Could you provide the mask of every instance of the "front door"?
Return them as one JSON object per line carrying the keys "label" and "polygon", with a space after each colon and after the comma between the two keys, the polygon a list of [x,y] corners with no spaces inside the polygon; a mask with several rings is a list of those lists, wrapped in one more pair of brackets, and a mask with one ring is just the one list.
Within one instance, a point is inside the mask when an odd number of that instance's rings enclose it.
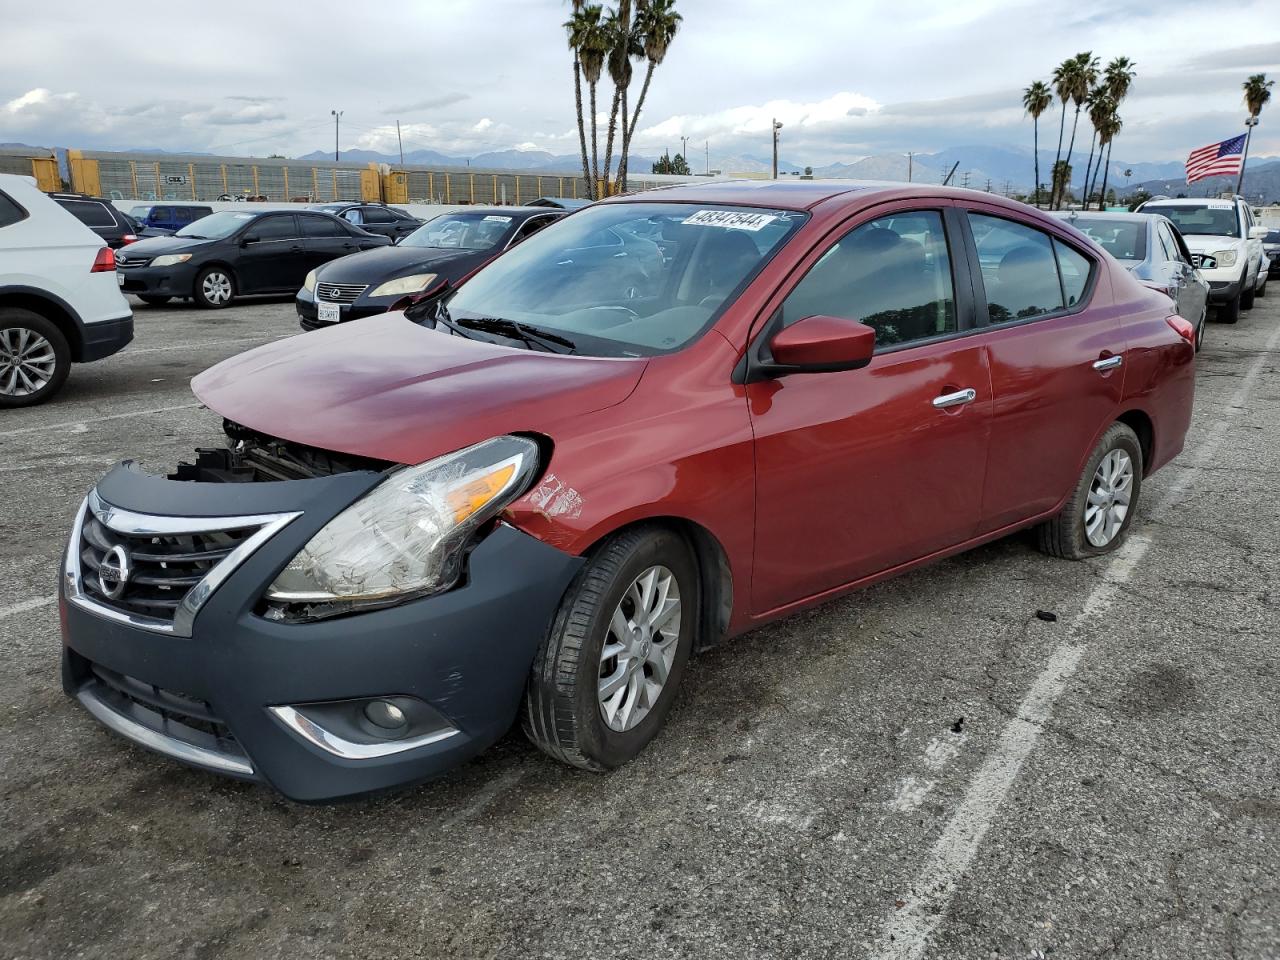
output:
{"label": "front door", "polygon": [[1061,501],[1078,481],[1084,458],[1115,413],[1123,395],[1125,341],[1118,318],[1123,309],[1110,303],[1111,290],[1097,290],[1102,274],[1090,254],[1028,224],[1005,218],[1003,209],[964,204],[980,275],[978,289],[979,323],[987,328],[974,339],[988,347],[994,400],[981,529],[985,533],[1043,514]]}
{"label": "front door", "polygon": [[877,330],[877,354],[867,368],[845,372],[792,374],[746,386],[756,444],[757,497],[752,609],[757,615],[858,580],[972,538],[978,524],[990,421],[991,387],[985,348],[964,334],[972,324],[972,302],[961,245],[944,227],[945,201],[931,209],[883,208],[809,256],[806,272],[773,315],[767,333],[809,315],[833,315],[860,320]]}

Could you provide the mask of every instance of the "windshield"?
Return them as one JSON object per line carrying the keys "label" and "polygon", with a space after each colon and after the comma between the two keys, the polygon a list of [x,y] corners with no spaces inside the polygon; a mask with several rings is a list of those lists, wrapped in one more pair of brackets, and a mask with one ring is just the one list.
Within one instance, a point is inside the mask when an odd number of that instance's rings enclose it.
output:
{"label": "windshield", "polygon": [[255,218],[255,213],[219,212],[201,218],[178,230],[174,236],[209,239],[221,239],[229,236],[241,228],[247,222]]}
{"label": "windshield", "polygon": [[1175,223],[1183,235],[1204,235],[1241,237],[1235,205],[1227,204],[1212,207],[1200,206],[1168,206],[1162,204],[1156,207],[1151,207],[1151,211],[1166,216]]}
{"label": "windshield", "polygon": [[805,213],[770,209],[672,203],[615,203],[587,208],[526,240],[474,276],[447,303],[448,314],[456,321],[498,319],[520,323],[571,340],[578,353],[606,356],[647,356],[679,349],[699,335],[808,217]]}
{"label": "windshield", "polygon": [[1111,219],[1099,218],[1093,219],[1080,217],[1067,220],[1071,225],[1087,236],[1118,260],[1141,261],[1146,258],[1146,221],[1119,221]]}
{"label": "windshield", "polygon": [[145,220],[149,215],[151,208],[150,206],[134,206],[129,212],[130,216],[137,220]]}
{"label": "windshield", "polygon": [[505,215],[483,214],[445,214],[428,222],[401,241],[400,246],[407,247],[442,248],[481,251],[497,247],[505,240],[513,226],[513,217]]}

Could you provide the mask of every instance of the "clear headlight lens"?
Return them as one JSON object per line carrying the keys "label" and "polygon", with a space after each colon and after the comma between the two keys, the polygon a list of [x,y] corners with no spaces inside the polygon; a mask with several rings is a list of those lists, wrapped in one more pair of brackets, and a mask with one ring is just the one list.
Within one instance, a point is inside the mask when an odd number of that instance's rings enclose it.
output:
{"label": "clear headlight lens", "polygon": [[443,591],[455,585],[460,574],[465,546],[475,530],[525,491],[537,468],[538,446],[528,438],[505,435],[393,474],[322,528],[282,571],[267,591],[267,600],[284,604],[339,604],[339,611],[358,605],[376,604]]}
{"label": "clear headlight lens", "polygon": [[303,288],[309,292],[313,292],[315,289],[317,277],[317,271],[313,269],[314,270],[309,271],[304,280]]}
{"label": "clear headlight lens", "polygon": [[436,273],[427,273],[398,278],[379,285],[369,295],[373,297],[387,296],[406,295],[419,292],[426,289],[436,278]]}
{"label": "clear headlight lens", "polygon": [[186,262],[191,259],[192,254],[170,254],[156,257],[151,261],[150,266],[155,267],[161,267],[174,265]]}
{"label": "clear headlight lens", "polygon": [[1210,256],[1215,260],[1218,267],[1233,267],[1237,260],[1237,254],[1235,250],[1231,249],[1225,249],[1212,252]]}

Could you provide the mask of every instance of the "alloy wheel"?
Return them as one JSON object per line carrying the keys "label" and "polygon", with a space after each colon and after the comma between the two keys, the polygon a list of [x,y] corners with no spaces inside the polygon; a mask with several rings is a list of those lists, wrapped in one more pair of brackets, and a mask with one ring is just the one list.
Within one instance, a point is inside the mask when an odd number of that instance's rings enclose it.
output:
{"label": "alloy wheel", "polygon": [[211,304],[220,305],[230,301],[232,293],[232,286],[230,278],[224,273],[214,271],[205,275],[201,284],[203,297]]}
{"label": "alloy wheel", "polygon": [[57,363],[56,351],[50,341],[36,331],[21,327],[11,327],[0,331],[0,392],[7,396],[18,397],[31,396],[46,387],[55,374]]}
{"label": "alloy wheel", "polygon": [[600,657],[598,696],[602,715],[609,729],[624,733],[636,727],[657,703],[675,660],[682,624],[682,607],[678,583],[672,571],[663,565],[655,565],[642,572],[627,589],[612,616]]}
{"label": "alloy wheel", "polygon": [[1132,459],[1124,449],[1116,448],[1108,452],[1098,465],[1091,483],[1084,515],[1086,537],[1094,547],[1105,547],[1116,537],[1123,525],[1128,514],[1131,502],[1134,474]]}

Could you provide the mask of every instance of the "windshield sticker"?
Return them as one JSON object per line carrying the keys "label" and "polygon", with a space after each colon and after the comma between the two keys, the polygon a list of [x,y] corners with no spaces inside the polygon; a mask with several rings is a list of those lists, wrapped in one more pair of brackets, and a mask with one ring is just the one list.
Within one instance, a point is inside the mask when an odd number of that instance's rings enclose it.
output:
{"label": "windshield sticker", "polygon": [[492,215],[486,215],[483,221],[490,222],[496,222],[507,223],[511,222],[512,218],[508,216]]}
{"label": "windshield sticker", "polygon": [[775,215],[714,210],[701,210],[682,221],[683,225],[711,226],[730,229],[739,229],[756,232],[778,219]]}

